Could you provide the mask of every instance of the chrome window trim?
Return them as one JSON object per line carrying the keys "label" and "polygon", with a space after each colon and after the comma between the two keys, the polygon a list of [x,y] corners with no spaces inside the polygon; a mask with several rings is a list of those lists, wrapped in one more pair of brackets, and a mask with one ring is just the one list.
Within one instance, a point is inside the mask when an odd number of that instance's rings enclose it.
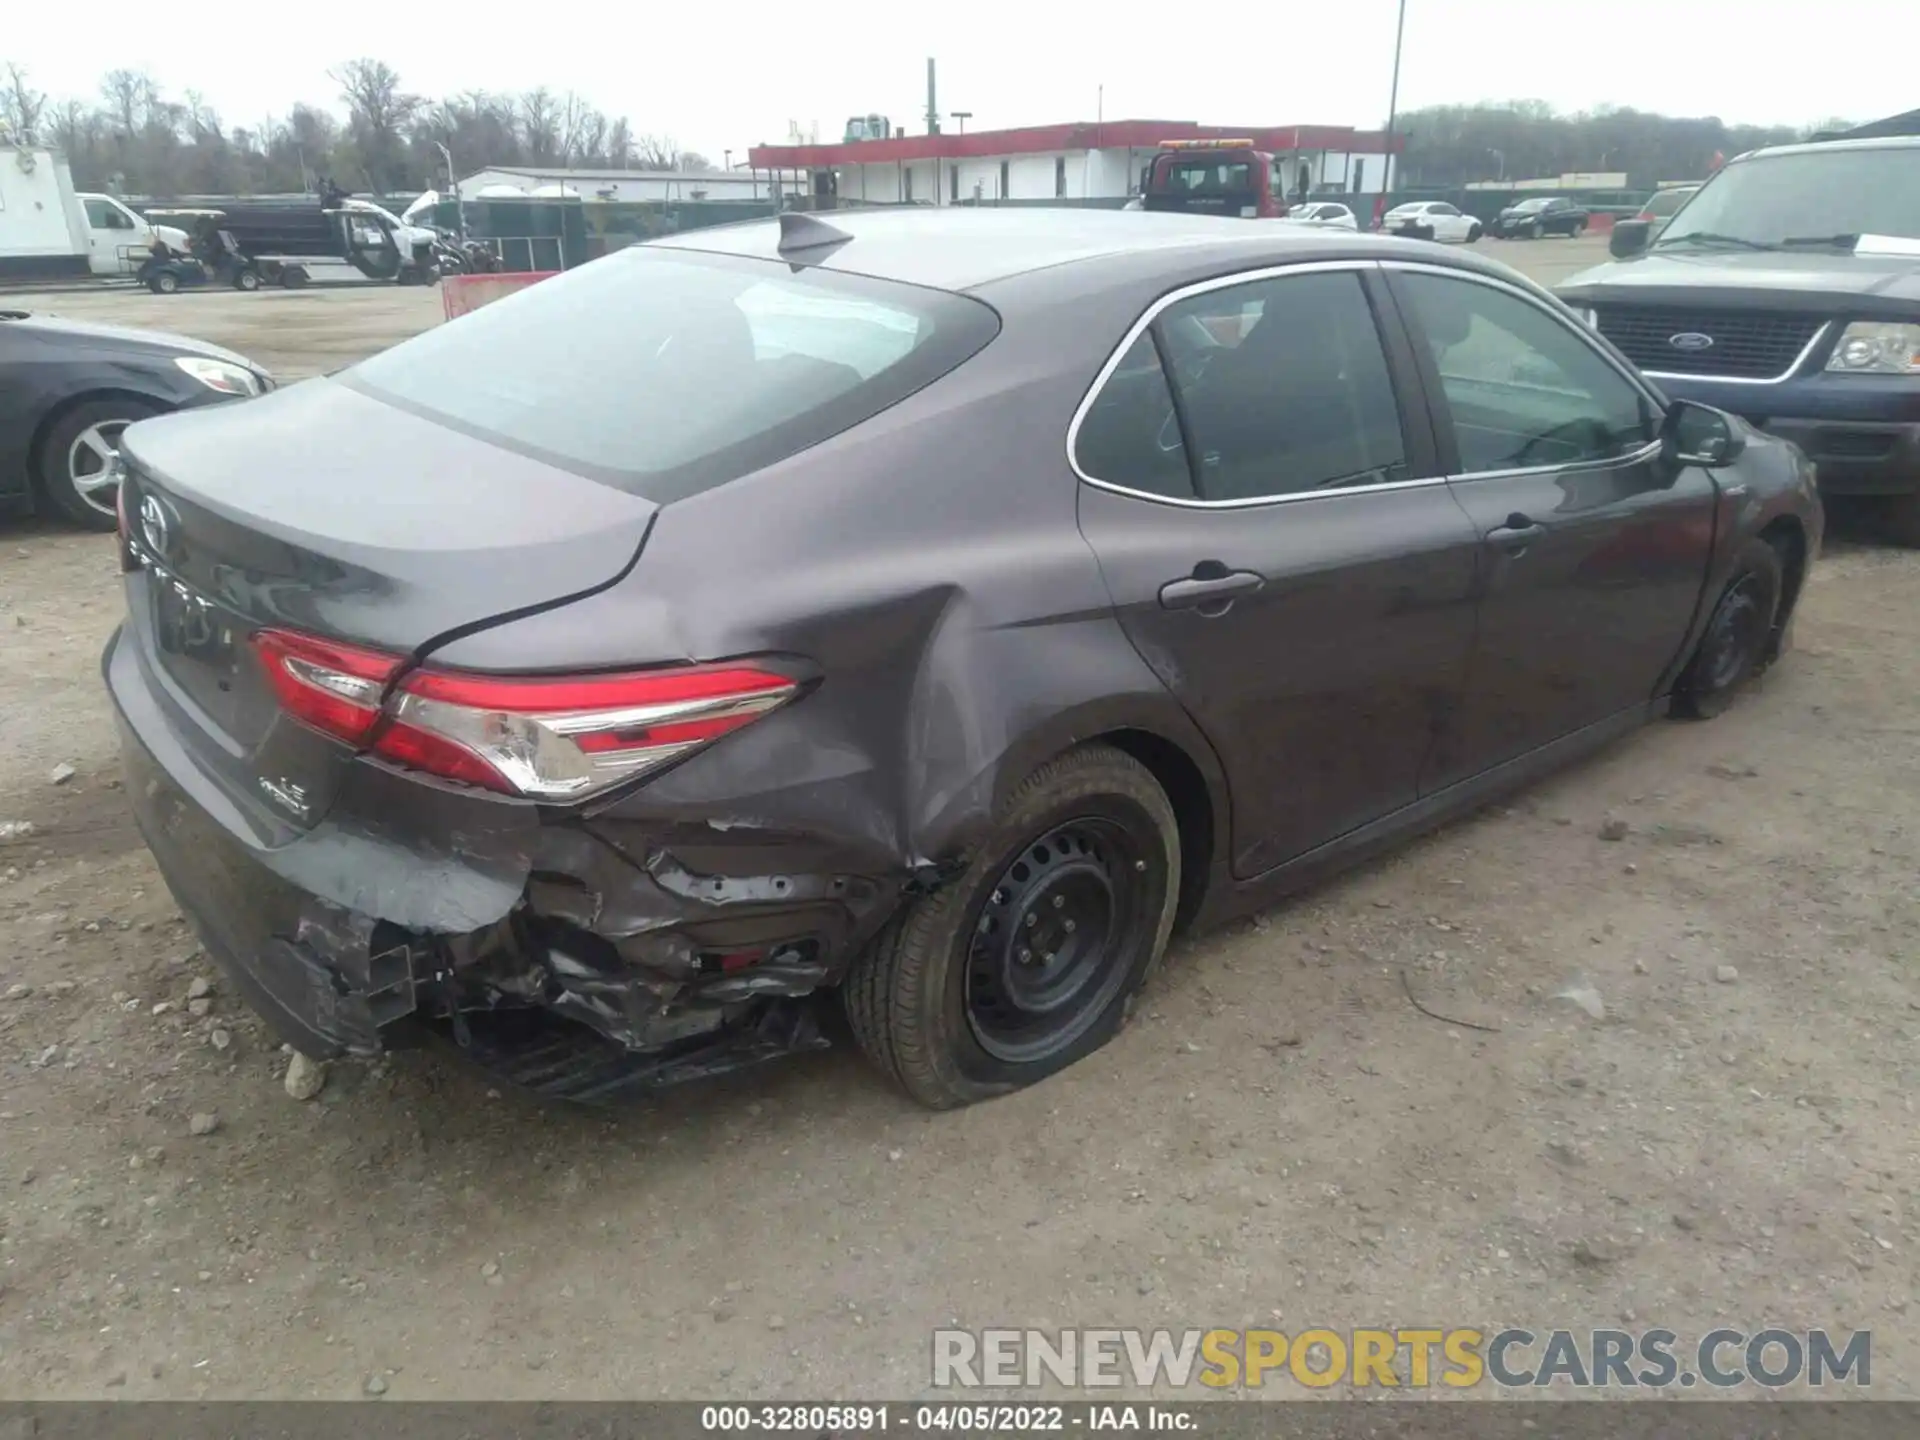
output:
{"label": "chrome window trim", "polygon": [[[1475,282],[1533,305],[1575,336],[1648,402],[1656,414],[1664,413],[1669,403],[1648,385],[1641,374],[1624,365],[1606,349],[1594,343],[1594,332],[1581,322],[1571,322],[1536,295],[1501,278],[1457,268],[1412,261],[1393,260],[1381,262],[1383,268],[1428,273]],[[1444,477],[1454,483],[1602,470],[1643,463],[1659,455],[1664,443],[1656,437],[1634,452],[1620,456],[1559,463],[1540,466],[1486,471],[1459,471]]]}
{"label": "chrome window trim", "polygon": [[1827,336],[1835,322],[1828,320],[1820,323],[1802,351],[1792,360],[1786,370],[1775,376],[1766,378],[1739,377],[1654,371],[1643,371],[1648,377],[1663,380],[1669,379],[1683,382],[1702,381],[1714,384],[1763,386],[1781,384],[1796,377],[1811,355]]}
{"label": "chrome window trim", "polygon": [[[1422,488],[1446,484],[1446,476],[1436,476],[1238,499],[1218,500],[1160,495],[1102,480],[1085,471],[1077,460],[1077,440],[1086,415],[1125,355],[1165,309],[1194,296],[1270,279],[1317,273],[1349,272],[1358,275],[1381,269],[1379,260],[1343,259],[1263,266],[1192,283],[1161,296],[1131,325],[1092,381],[1075,410],[1066,433],[1066,456],[1070,468],[1082,483],[1115,494],[1171,507],[1201,510],[1248,509],[1363,494]],[[1382,356],[1385,360],[1386,342],[1381,339]],[[1395,395],[1397,411],[1402,403]]]}
{"label": "chrome window trim", "polygon": [[1613,457],[1566,462],[1535,467],[1482,471],[1460,472],[1444,477],[1449,482],[1465,484],[1480,481],[1579,473],[1616,468],[1650,462],[1662,452],[1664,442],[1656,438],[1635,452]]}

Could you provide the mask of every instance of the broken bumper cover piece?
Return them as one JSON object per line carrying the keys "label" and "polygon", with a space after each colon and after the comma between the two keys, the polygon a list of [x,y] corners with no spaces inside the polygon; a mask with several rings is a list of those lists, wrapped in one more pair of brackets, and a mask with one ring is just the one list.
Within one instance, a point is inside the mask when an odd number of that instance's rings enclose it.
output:
{"label": "broken bumper cover piece", "polygon": [[[171,892],[212,958],[283,1039],[316,1058],[376,1053],[436,1032],[504,1079],[559,1098],[599,1101],[826,1045],[805,998],[838,980],[850,955],[880,926],[905,884],[841,874],[719,874],[687,870],[664,844],[638,863],[579,825],[542,825],[531,806],[482,809],[492,828],[478,827],[457,793],[445,796],[449,813],[416,840],[323,821],[290,843],[271,848],[251,844],[220,794],[174,741],[128,650],[115,639],[102,662],[116,706],[128,794],[138,826]],[[410,783],[371,763],[348,790]],[[377,794],[361,794],[350,813],[380,813]],[[691,829],[708,840],[702,863],[721,861],[704,826]],[[762,846],[751,852],[756,867],[770,858]],[[435,837],[458,836],[456,854]]]}

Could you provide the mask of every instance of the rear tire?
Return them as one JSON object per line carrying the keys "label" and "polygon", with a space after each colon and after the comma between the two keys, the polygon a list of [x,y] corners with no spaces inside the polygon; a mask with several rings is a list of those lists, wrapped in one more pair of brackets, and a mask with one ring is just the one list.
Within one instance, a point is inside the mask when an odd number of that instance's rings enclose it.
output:
{"label": "rear tire", "polygon": [[120,433],[132,422],[161,413],[159,406],[129,397],[107,397],[81,403],[62,416],[43,438],[36,456],[40,493],[55,512],[75,524],[94,531],[113,531],[116,527],[116,486],[103,482],[107,464],[116,453]]}
{"label": "rear tire", "polygon": [[1733,568],[1695,651],[1675,685],[1671,711],[1681,718],[1706,719],[1719,715],[1730,705],[1740,689],[1764,668],[1783,590],[1783,569],[1778,551],[1757,536],[1744,542],[1736,555]]}
{"label": "rear tire", "polygon": [[280,281],[281,286],[285,289],[298,289],[304,287],[310,278],[307,270],[299,266],[289,266],[282,270]]}
{"label": "rear tire", "polygon": [[157,295],[170,295],[178,292],[179,286],[178,277],[171,273],[163,272],[154,275],[149,279],[148,286],[151,292]]}
{"label": "rear tire", "polygon": [[257,271],[250,269],[243,269],[236,272],[232,283],[235,289],[245,292],[250,292],[258,290],[261,284],[261,278]]}
{"label": "rear tire", "polygon": [[1159,963],[1171,932],[1180,886],[1178,824],[1165,794],[1146,767],[1116,748],[1095,744],[1076,749],[1041,766],[1008,797],[965,872],[936,892],[909,900],[875,944],[855,960],[842,988],[843,1005],[861,1050],[919,1103],[934,1109],[955,1108],[1031,1085],[1103,1046],[1124,1025],[1132,996]]}

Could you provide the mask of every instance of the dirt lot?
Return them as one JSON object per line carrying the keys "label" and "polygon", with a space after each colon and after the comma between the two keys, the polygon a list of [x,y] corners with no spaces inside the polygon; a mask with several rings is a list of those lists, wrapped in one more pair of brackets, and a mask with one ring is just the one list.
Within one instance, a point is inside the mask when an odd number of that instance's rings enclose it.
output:
{"label": "dirt lot", "polygon": [[[928,1386],[929,1330],[938,1325],[1663,1325],[1690,1336],[1720,1324],[1872,1328],[1876,1393],[1920,1394],[1916,1336],[1920,911],[1919,557],[1843,539],[1813,574],[1794,654],[1728,715],[1708,725],[1659,724],[1577,770],[1234,930],[1181,944],[1127,1033],[1092,1060],[1037,1090],[956,1115],[920,1113],[842,1050],[605,1116],[541,1109],[427,1053],[334,1068],[317,1101],[289,1098],[281,1053],[196,952],[126,818],[95,659],[119,609],[108,540],[22,525],[0,533],[0,820],[35,827],[0,850],[0,1397],[353,1397],[375,1377],[393,1397],[916,1396]],[[291,377],[334,366],[433,319],[431,293],[365,290],[288,296],[63,297],[47,308],[169,326],[237,346]],[[1549,241],[1494,249],[1552,279],[1600,248]],[[1604,1019],[1560,992],[1596,990]]]}

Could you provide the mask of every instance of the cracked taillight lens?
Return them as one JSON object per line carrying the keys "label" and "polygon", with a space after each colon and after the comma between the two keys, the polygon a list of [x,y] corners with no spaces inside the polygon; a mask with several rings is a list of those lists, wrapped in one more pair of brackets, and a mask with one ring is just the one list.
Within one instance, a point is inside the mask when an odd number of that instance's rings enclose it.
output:
{"label": "cracked taillight lens", "polygon": [[404,663],[399,657],[278,631],[262,631],[254,639],[286,713],[398,765],[500,792],[548,801],[576,800],[663,767],[751,723],[792,698],[799,687],[787,676],[743,664],[693,665],[622,674],[563,677],[504,677],[428,668],[411,670],[392,686]]}
{"label": "cracked taillight lens", "polygon": [[423,669],[406,676],[387,708],[391,721],[375,739],[374,752],[404,764],[516,794],[547,800],[572,800],[659,768],[749,724],[791,699],[798,686],[785,676],[747,666],[721,665],[561,679],[505,678]]}

